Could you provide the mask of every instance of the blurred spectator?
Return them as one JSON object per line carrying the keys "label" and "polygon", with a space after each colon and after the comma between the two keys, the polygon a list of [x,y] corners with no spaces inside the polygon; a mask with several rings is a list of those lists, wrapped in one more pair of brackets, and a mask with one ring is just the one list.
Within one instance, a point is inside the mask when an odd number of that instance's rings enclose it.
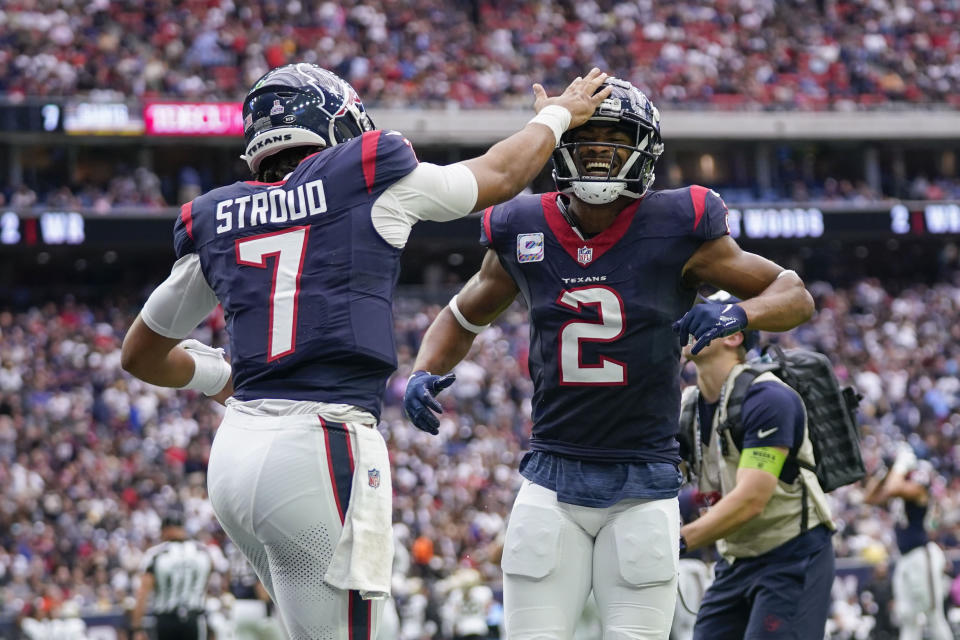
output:
{"label": "blurred spectator", "polygon": [[14,190],[10,199],[10,206],[16,209],[25,209],[34,205],[37,201],[37,196],[34,191],[24,184],[19,184]]}
{"label": "blurred spectator", "polygon": [[[94,305],[67,299],[0,314],[0,615],[15,616],[42,597],[51,603],[71,601],[85,614],[119,610],[132,597],[133,579],[144,550],[158,541],[161,518],[174,506],[184,504],[188,534],[236,556],[217,525],[206,499],[204,469],[222,407],[194,394],[151,387],[126,376],[119,368],[119,342],[136,309],[104,299]],[[473,569],[496,595],[501,577],[495,550],[520,479],[515,470],[529,434],[531,385],[526,364],[530,347],[525,312],[517,306],[507,311],[496,325],[479,335],[469,358],[456,371],[464,383],[442,415],[440,438],[421,433],[403,418],[399,400],[423,331],[441,307],[410,296],[399,296],[396,317],[399,369],[389,382],[381,427],[387,439],[393,465],[398,543],[411,555],[409,568],[394,579],[401,638],[428,638],[445,623],[440,605],[449,595],[439,583],[464,568]],[[870,470],[906,440],[923,453],[937,472],[931,488],[937,508],[931,536],[947,550],[957,549],[960,532],[960,275],[945,270],[941,282],[895,288],[870,278],[842,289],[817,281],[810,285],[819,309],[813,321],[775,339],[785,347],[803,345],[829,354],[842,381],[855,384],[865,397],[861,407],[865,459]],[[835,537],[838,555],[854,562],[884,562],[896,548],[891,514],[863,503],[863,487],[854,484],[830,493],[831,506],[841,529]],[[845,585],[834,619],[859,629],[867,616],[883,629],[879,608],[885,600],[876,580],[859,596],[864,584]],[[223,343],[222,317],[212,316],[201,337],[211,344]]]}
{"label": "blurred spectator", "polygon": [[75,603],[71,601],[56,603],[44,598],[37,598],[33,606],[28,607],[19,623],[20,630],[25,640],[86,640],[86,624],[79,616],[79,610]]}
{"label": "blurred spectator", "polygon": [[270,68],[292,61],[320,62],[350,80],[369,105],[459,107],[529,104],[529,85],[536,80],[554,88],[565,86],[571,76],[596,64],[631,81],[662,104],[747,109],[857,109],[892,103],[955,103],[960,92],[960,39],[955,35],[960,9],[952,0],[900,3],[842,0],[826,3],[769,0],[705,3],[688,0],[670,3],[590,1],[577,4],[502,2],[445,3],[441,0],[342,2],[181,2],[170,0],[136,3],[13,0],[7,3],[0,24],[0,90],[11,96],[88,95],[118,100],[134,97],[168,96],[195,99],[239,99],[250,84]]}
{"label": "blurred spectator", "polygon": [[888,564],[884,561],[875,565],[871,578],[863,588],[861,596],[865,611],[874,618],[875,623],[871,633],[874,640],[895,640],[899,634],[892,620],[892,612],[893,602],[892,587]]}

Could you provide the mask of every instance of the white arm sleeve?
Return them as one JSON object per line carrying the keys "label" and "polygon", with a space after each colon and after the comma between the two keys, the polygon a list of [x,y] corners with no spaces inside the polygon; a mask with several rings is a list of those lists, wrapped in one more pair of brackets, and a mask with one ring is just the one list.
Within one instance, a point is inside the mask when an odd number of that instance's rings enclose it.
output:
{"label": "white arm sleeve", "polygon": [[185,338],[201,323],[218,304],[218,299],[206,280],[202,272],[198,255],[192,252],[184,256],[175,263],[168,278],[155,289],[146,302],[141,312],[141,316],[145,324],[156,333],[169,338]]}
{"label": "white arm sleeve", "polygon": [[409,174],[389,187],[374,203],[371,214],[374,226],[378,232],[388,243],[397,248],[404,247],[412,226],[420,220],[447,221],[466,216],[474,210],[478,193],[477,181],[472,171],[461,163],[442,166],[422,162]]}

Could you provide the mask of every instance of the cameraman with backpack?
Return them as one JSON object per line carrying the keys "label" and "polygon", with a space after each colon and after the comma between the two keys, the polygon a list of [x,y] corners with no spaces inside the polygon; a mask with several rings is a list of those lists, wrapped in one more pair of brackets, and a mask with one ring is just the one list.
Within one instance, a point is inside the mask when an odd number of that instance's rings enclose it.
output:
{"label": "cameraman with backpack", "polygon": [[[715,567],[716,579],[703,597],[694,630],[694,640],[745,638],[823,638],[836,562],[830,538],[835,528],[824,491],[814,470],[814,450],[807,428],[807,412],[800,394],[769,370],[758,374],[746,364],[746,354],[757,342],[756,332],[746,330],[715,340],[695,355],[688,344],[682,354],[696,365],[697,385],[684,389],[680,430],[681,454],[698,480],[699,495],[713,497],[712,505],[702,516],[681,528],[681,554],[715,543],[722,558]],[[710,302],[734,304],[740,301],[722,290],[706,299]]]}

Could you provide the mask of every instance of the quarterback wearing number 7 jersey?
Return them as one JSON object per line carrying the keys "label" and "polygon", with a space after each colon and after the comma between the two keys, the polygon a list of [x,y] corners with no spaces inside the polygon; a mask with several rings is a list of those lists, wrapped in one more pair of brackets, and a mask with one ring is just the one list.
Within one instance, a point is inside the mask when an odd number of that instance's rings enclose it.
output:
{"label": "quarterback wearing number 7 jersey", "polygon": [[[483,156],[445,167],[418,162],[410,143],[400,133],[375,129],[353,87],[332,73],[309,63],[274,68],[254,85],[244,102],[245,158],[255,178],[212,190],[184,206],[175,225],[174,243],[177,259],[169,278],[153,292],[123,342],[123,368],[149,383],[201,391],[222,401],[230,397],[210,454],[207,479],[211,504],[224,530],[251,563],[276,605],[289,637],[296,640],[369,640],[375,636],[384,597],[389,595],[393,549],[391,523],[392,489],[386,445],[376,428],[386,381],[396,366],[391,308],[401,253],[413,225],[420,220],[447,221],[513,197],[538,173],[567,127],[585,122],[608,92],[596,93],[606,76],[596,69],[571,83],[563,94],[550,99],[539,85],[534,86],[536,116],[518,133],[493,146]],[[218,350],[186,337],[220,303],[224,308],[232,363]]]}
{"label": "quarterback wearing number 7 jersey", "polygon": [[[534,383],[530,448],[519,466],[524,479],[509,520],[503,550],[505,625],[510,640],[569,640],[591,589],[597,599],[605,639],[667,639],[675,605],[679,544],[678,472],[679,356],[687,332],[703,343],[746,327],[770,330],[788,330],[811,316],[812,300],[797,275],[759,256],[741,251],[728,234],[725,205],[717,194],[701,186],[653,192],[654,165],[662,150],[657,110],[642,93],[627,82],[611,78],[605,84],[614,90],[585,125],[569,130],[554,153],[555,177],[560,192],[520,196],[483,212],[481,241],[488,249],[480,270],[441,312],[426,333],[404,398],[406,413],[419,428],[436,433],[438,404],[433,396],[454,380],[445,374],[466,355],[476,335],[521,295],[530,315],[529,370]],[[702,282],[739,292],[742,304],[690,310]]]}

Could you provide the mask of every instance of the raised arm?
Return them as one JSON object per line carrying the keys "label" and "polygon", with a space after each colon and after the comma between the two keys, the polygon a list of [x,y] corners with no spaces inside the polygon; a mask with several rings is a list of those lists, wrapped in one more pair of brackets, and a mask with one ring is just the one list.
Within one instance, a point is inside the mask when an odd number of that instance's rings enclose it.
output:
{"label": "raised arm", "polygon": [[684,285],[696,287],[703,283],[707,283],[730,292],[744,300],[739,305],[746,313],[749,323],[746,328],[770,331],[787,331],[810,319],[814,311],[814,301],[798,275],[759,255],[743,251],[735,241],[727,235],[703,244],[685,265],[683,273]]}
{"label": "raised arm", "polygon": [[916,465],[916,456],[910,451],[903,451],[898,455],[896,460],[888,472],[875,474],[866,487],[864,500],[867,504],[878,505],[883,505],[892,498],[900,497],[906,500],[921,504],[927,504],[929,493],[926,485],[911,479],[910,472]]}
{"label": "raised arm", "polygon": [[575,79],[560,96],[548,97],[540,85],[534,85],[536,115],[523,129],[494,145],[481,156],[448,165],[438,165],[426,162],[420,163],[407,175],[388,188],[374,204],[372,214],[374,225],[380,235],[394,247],[403,248],[407,242],[411,227],[419,221],[447,221],[461,218],[471,213],[505,201],[518,194],[541,171],[566,129],[581,125],[591,117],[597,107],[610,93],[611,87],[600,88],[607,76],[594,68],[586,77]]}
{"label": "raised arm", "polygon": [[706,242],[693,254],[684,267],[682,275],[683,284],[693,289],[707,283],[729,292],[743,300],[735,304],[710,303],[697,305],[674,324],[674,328],[681,336],[692,335],[698,340],[692,351],[695,355],[714,339],[727,336],[745,329],[773,331],[787,331],[809,320],[814,311],[814,302],[799,276],[793,270],[785,270],[775,263],[758,255],[743,251],[730,236],[723,236]]}
{"label": "raised arm", "polygon": [[883,491],[883,489],[889,470],[885,470],[872,476],[867,481],[864,490],[864,502],[871,505],[880,506],[885,504],[888,498]]}
{"label": "raised arm", "polygon": [[503,312],[512,302],[518,292],[516,284],[500,263],[495,251],[487,250],[480,271],[472,277],[464,287],[438,315],[426,332],[414,364],[414,372],[408,384],[404,398],[404,407],[410,419],[419,429],[436,434],[440,422],[431,411],[442,412],[441,408],[434,398],[444,388],[453,383],[455,375],[441,376],[449,371],[467,355],[478,333]]}
{"label": "raised arm", "polygon": [[535,103],[534,107],[538,115],[521,130],[493,146],[484,155],[462,162],[476,177],[478,190],[476,203],[473,210],[480,210],[506,200],[517,194],[536,177],[549,159],[563,132],[586,122],[605,98],[609,96],[612,88],[606,87],[597,91],[608,76],[595,67],[583,78],[576,78],[560,96],[548,97],[540,84],[534,84]]}

